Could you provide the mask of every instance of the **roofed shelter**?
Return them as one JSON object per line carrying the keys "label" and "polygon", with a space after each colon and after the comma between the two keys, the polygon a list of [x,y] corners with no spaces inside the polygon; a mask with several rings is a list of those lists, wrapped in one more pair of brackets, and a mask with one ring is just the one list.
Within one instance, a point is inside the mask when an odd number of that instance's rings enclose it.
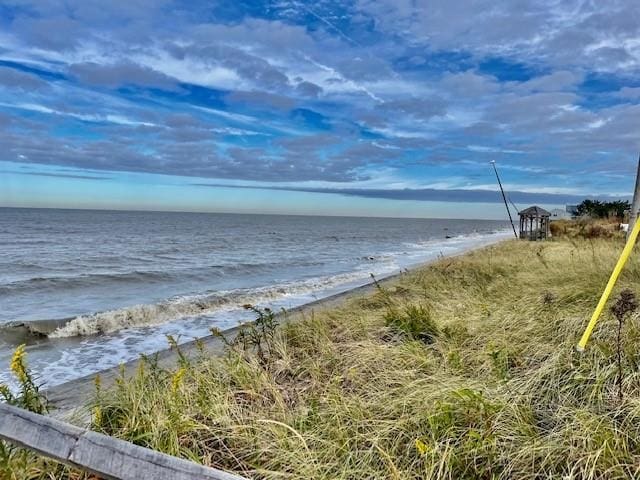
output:
{"label": "roofed shelter", "polygon": [[541,207],[533,206],[519,212],[520,220],[520,238],[533,241],[544,240],[550,237],[550,221],[551,213]]}

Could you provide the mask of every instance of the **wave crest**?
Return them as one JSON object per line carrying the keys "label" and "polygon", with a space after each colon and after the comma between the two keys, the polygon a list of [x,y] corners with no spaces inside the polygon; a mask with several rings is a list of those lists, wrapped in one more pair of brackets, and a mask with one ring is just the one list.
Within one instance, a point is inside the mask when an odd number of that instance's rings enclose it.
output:
{"label": "wave crest", "polygon": [[46,336],[50,338],[60,338],[110,333],[129,328],[137,328],[157,325],[184,318],[211,314],[223,308],[238,308],[246,304],[258,304],[270,302],[289,296],[309,294],[354,281],[367,279],[370,273],[363,271],[341,274],[320,279],[314,279],[301,282],[253,289],[244,289],[227,292],[218,292],[201,295],[182,296],[152,304],[143,304],[117,309],[62,319],[15,322],[1,327],[5,331],[20,329],[34,336]]}

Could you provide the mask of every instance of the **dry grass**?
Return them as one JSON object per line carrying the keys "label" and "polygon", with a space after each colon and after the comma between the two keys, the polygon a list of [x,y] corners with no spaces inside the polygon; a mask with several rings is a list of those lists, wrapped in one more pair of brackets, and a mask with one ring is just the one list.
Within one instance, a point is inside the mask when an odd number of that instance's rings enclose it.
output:
{"label": "dry grass", "polygon": [[558,220],[550,223],[552,235],[557,238],[574,238],[591,239],[600,238],[621,239],[625,237],[625,233],[620,228],[620,220],[615,218],[607,219],[590,219],[589,218],[574,220]]}
{"label": "dry grass", "polygon": [[[113,390],[98,393],[94,409],[94,429],[152,448],[254,478],[277,479],[464,479],[609,479],[638,477],[640,468],[640,384],[638,343],[640,322],[636,315],[626,321],[623,332],[623,399],[617,398],[616,323],[608,314],[601,321],[585,354],[575,354],[573,350],[623,245],[618,239],[570,239],[544,243],[508,242],[454,259],[447,259],[404,276],[392,287],[280,328],[271,342],[268,357],[261,359],[231,349],[225,358],[200,358],[181,362],[174,371],[165,371],[147,361],[132,380],[120,381]],[[635,256],[618,286],[640,292],[640,263]],[[33,462],[31,475],[17,478],[63,478],[62,469],[54,473],[50,463]]]}

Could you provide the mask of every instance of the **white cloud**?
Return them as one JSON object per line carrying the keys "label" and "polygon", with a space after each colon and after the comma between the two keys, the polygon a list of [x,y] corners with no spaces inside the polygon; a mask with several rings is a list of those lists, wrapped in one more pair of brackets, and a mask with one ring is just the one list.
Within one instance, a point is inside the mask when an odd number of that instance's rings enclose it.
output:
{"label": "white cloud", "polygon": [[467,149],[471,151],[487,153],[499,153],[520,154],[527,153],[527,152],[520,150],[506,149],[498,147],[483,146],[477,145],[467,145]]}
{"label": "white cloud", "polygon": [[57,110],[43,105],[28,103],[10,103],[0,102],[0,106],[4,107],[25,110],[45,114],[63,116],[74,118],[84,121],[93,122],[105,122],[119,125],[136,126],[156,126],[154,123],[135,120],[117,114],[89,114]]}

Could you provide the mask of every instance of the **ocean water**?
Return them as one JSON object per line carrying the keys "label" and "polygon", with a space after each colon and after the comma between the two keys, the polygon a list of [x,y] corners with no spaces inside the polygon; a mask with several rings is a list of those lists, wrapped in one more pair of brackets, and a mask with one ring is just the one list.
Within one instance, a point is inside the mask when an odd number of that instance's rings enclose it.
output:
{"label": "ocean water", "polygon": [[382,277],[441,255],[452,254],[508,237],[507,223],[496,221],[326,217],[29,209],[0,209],[0,381],[8,381],[8,360],[17,343],[26,342],[30,367],[46,385],[55,385],[167,347],[166,334],[174,335],[185,342],[208,334],[210,327],[229,328],[253,317],[241,307],[246,303],[274,308],[289,308],[370,282],[370,274]]}

